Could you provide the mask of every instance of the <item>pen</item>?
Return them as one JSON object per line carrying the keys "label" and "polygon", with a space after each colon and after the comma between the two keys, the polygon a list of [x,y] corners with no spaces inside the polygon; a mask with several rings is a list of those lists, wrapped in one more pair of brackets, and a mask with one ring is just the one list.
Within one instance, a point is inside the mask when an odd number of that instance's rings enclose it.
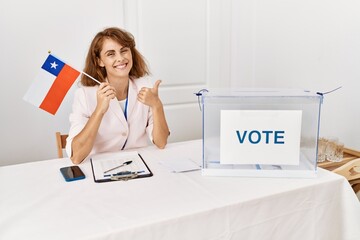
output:
{"label": "pen", "polygon": [[116,169],[126,165],[128,165],[132,163],[132,161],[127,161],[125,162],[120,165],[105,171],[104,170],[104,174]]}

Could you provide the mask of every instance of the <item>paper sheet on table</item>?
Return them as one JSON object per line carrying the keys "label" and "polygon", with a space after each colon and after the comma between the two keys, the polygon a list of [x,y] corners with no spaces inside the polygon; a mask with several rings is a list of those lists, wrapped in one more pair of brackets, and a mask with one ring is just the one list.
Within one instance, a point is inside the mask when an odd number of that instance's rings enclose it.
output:
{"label": "paper sheet on table", "polygon": [[182,158],[178,157],[180,158],[174,158],[160,161],[159,163],[166,167],[168,169],[172,172],[177,173],[184,172],[193,171],[201,169],[201,168],[193,159],[189,158]]}

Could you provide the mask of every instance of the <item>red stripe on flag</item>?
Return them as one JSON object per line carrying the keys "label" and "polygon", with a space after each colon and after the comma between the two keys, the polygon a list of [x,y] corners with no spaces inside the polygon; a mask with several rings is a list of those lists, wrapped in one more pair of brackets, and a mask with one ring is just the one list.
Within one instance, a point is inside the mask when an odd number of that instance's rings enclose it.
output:
{"label": "red stripe on flag", "polygon": [[61,104],[66,94],[71,87],[75,80],[76,80],[80,73],[76,70],[65,64],[63,68],[55,80],[44,99],[39,107],[44,110],[54,115],[57,111]]}

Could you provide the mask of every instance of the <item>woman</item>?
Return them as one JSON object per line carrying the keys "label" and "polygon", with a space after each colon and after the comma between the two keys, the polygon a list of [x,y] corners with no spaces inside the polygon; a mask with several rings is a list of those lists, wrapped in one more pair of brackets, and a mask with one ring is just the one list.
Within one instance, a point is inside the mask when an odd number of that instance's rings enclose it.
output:
{"label": "woman", "polygon": [[100,81],[100,85],[85,75],[81,77],[82,87],[75,92],[73,111],[70,116],[70,128],[66,151],[74,164],[79,164],[89,155],[102,152],[118,151],[126,149],[146,146],[149,139],[159,148],[164,148],[167,143],[169,131],[165,117],[162,103],[158,95],[158,89],[161,82],[159,79],[152,87],[149,80],[142,77],[149,75],[149,70],[141,54],[136,50],[133,36],[129,33],[118,28],[107,28],[96,35],[90,46],[86,60],[84,72]]}

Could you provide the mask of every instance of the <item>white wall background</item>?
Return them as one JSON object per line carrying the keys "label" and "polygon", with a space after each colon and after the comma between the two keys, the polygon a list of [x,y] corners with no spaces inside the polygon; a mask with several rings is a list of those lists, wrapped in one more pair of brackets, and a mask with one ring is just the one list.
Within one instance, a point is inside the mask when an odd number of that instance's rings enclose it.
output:
{"label": "white wall background", "polygon": [[123,21],[121,14],[122,2],[109,0],[97,1],[78,0],[74,1],[61,1],[61,5],[58,1],[34,0],[30,1],[22,0],[9,1],[5,0],[0,0],[1,53],[0,58],[2,90],[0,95],[1,117],[0,131],[2,135],[1,140],[0,165],[12,164],[30,161],[50,159],[56,157],[55,131],[67,132],[69,128],[68,116],[71,110],[72,94],[76,86],[74,85],[70,92],[66,97],[57,114],[53,116],[44,111],[36,108],[22,99],[38,72],[47,55],[48,49],[74,67],[82,69],[87,50],[91,40],[96,33],[105,26],[122,25]]}
{"label": "white wall background", "polygon": [[71,108],[74,86],[66,97],[57,114],[53,116],[21,100],[36,75],[49,50],[81,70],[90,41],[97,32],[108,26],[124,27],[135,35],[139,50],[145,55],[155,76],[163,80],[160,93],[165,104],[165,109],[172,133],[170,141],[188,140],[201,137],[201,117],[193,92],[204,87],[266,87],[299,88],[320,91],[326,91],[343,85],[341,90],[325,96],[322,112],[321,135],[337,136],[349,147],[360,149],[358,120],[360,115],[359,103],[360,69],[360,3],[355,0],[306,0],[300,1],[286,0],[196,0],[151,0],[84,0],[70,1],[66,4],[43,0],[21,1],[0,0],[0,13],[1,45],[0,63],[2,82],[0,127],[1,137],[0,165],[11,164],[56,158],[54,131],[67,132],[69,127],[68,118]]}
{"label": "white wall background", "polygon": [[352,0],[304,0],[300,1],[292,0],[251,0],[249,1],[233,1],[232,12],[232,32],[231,83],[232,87],[273,87],[306,89],[323,92],[342,86],[342,89],[325,96],[321,114],[320,136],[336,136],[348,147],[360,150],[360,127],[359,123],[360,113],[360,1]]}

